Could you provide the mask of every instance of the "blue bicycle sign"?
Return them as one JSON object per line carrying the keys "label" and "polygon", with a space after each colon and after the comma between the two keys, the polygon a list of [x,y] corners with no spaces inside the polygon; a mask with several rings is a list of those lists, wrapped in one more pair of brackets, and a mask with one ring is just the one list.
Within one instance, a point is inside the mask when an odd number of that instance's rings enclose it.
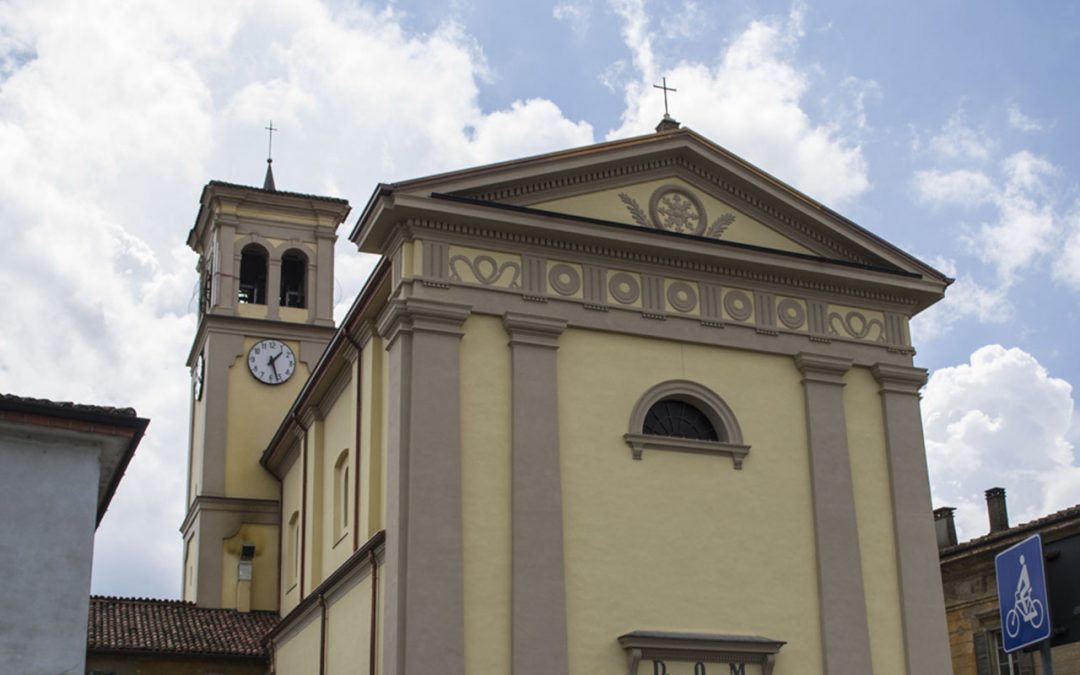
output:
{"label": "blue bicycle sign", "polygon": [[1003,647],[1007,653],[1049,638],[1051,633],[1050,621],[1047,614],[1048,601],[1044,569],[1041,536],[1036,534],[998,554],[995,559],[1000,616],[1003,628]]}

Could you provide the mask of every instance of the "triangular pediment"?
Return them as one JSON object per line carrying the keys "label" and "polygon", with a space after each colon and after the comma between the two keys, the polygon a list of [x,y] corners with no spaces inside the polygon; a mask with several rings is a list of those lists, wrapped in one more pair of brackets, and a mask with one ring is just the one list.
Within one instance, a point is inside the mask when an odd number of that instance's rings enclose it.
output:
{"label": "triangular pediment", "polygon": [[395,223],[410,219],[453,221],[466,226],[518,232],[524,236],[599,243],[616,241],[648,256],[650,248],[700,260],[724,259],[745,269],[758,268],[763,275],[785,274],[798,265],[800,276],[830,277],[845,286],[856,282],[853,275],[878,288],[917,285],[923,290],[913,304],[922,307],[937,299],[950,280],[937,270],[694,132],[684,128],[380,186],[350,237],[365,251],[380,252]]}
{"label": "triangular pediment", "polygon": [[771,227],[736,207],[728,200],[723,200],[677,175],[636,182],[622,186],[527,204],[532,208],[619,223],[741,243],[767,249],[814,255],[820,252],[796,240],[781,227]]}

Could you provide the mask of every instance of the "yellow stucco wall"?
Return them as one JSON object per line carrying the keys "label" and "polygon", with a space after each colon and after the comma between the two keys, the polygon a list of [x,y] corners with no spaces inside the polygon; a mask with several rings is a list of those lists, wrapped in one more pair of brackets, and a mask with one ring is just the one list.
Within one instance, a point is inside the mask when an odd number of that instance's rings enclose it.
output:
{"label": "yellow stucco wall", "polygon": [[467,673],[499,675],[510,672],[511,496],[510,360],[507,334],[499,318],[473,315],[465,323],[460,354],[462,425],[462,465],[465,625],[465,669]]}
{"label": "yellow stucco wall", "polygon": [[279,531],[277,525],[249,524],[242,525],[236,533],[223,541],[221,606],[225,608],[237,608],[237,596],[238,568],[242,544],[255,544],[255,555],[252,561],[252,573],[250,603],[250,608],[256,610],[277,610],[279,543]]}
{"label": "yellow stucco wall", "polygon": [[803,253],[813,252],[765,225],[693,186],[681,179],[672,177],[581,195],[531,204],[535,208],[637,225],[619,194],[626,194],[635,200],[644,213],[648,213],[651,196],[657,188],[668,185],[676,185],[696,195],[702,202],[710,225],[723,214],[732,214],[736,219],[723,231],[722,239],[775,249]]}
{"label": "yellow stucco wall", "polygon": [[197,579],[197,571],[198,567],[196,563],[198,553],[197,540],[196,536],[191,536],[185,541],[183,590],[183,601],[192,602],[196,601]]}
{"label": "yellow stucco wall", "polygon": [[246,337],[244,341],[244,351],[229,368],[229,392],[226,436],[225,483],[226,494],[235,497],[266,499],[277,499],[277,482],[257,461],[309,375],[308,367],[299,359],[300,345],[294,341],[285,341],[297,358],[296,370],[291,378],[283,384],[267,385],[256,380],[249,370],[246,362],[248,350],[262,338]]}
{"label": "yellow stucco wall", "polygon": [[192,408],[192,428],[189,472],[188,483],[188,505],[192,502],[201,489],[201,478],[203,461],[206,415],[206,403],[205,380],[202,400],[194,401]]}
{"label": "yellow stucco wall", "polygon": [[317,607],[307,615],[299,626],[283,635],[275,642],[274,657],[274,675],[313,675],[318,673],[320,642],[320,613]]}
{"label": "yellow stucco wall", "polygon": [[[327,675],[349,675],[368,672],[370,653],[371,597],[371,576],[367,575],[358,581],[348,584],[328,601],[327,612],[327,648],[326,671]],[[380,651],[376,643],[376,654]]]}
{"label": "yellow stucco wall", "polygon": [[[322,563],[319,578],[313,580],[313,585],[324,579],[346,560],[352,551],[353,511],[355,476],[353,452],[355,444],[355,380],[351,379],[326,415],[323,425],[323,437],[320,451],[323,455],[320,490],[323,496],[318,527],[321,531]],[[342,497],[336,478],[338,460],[343,452],[348,456],[344,465],[348,467],[349,483],[347,494],[348,524],[343,529],[335,513]]]}
{"label": "yellow stucco wall", "polygon": [[294,574],[292,567],[294,563],[290,556],[292,545],[289,540],[291,535],[289,525],[292,515],[300,510],[301,494],[302,465],[298,457],[287,470],[281,483],[282,507],[281,527],[283,535],[282,544],[282,554],[280,558],[281,591],[280,610],[283,617],[299,603],[298,568]]}
{"label": "yellow stucco wall", "polygon": [[900,610],[900,594],[897,570],[890,487],[879,386],[868,369],[855,367],[845,376],[844,401],[859,541],[871,645],[871,654],[875,675],[904,675],[906,671]]}
{"label": "yellow stucco wall", "polygon": [[385,433],[383,411],[388,409],[385,403],[388,392],[384,385],[384,347],[381,339],[373,337],[364,349],[358,361],[361,369],[362,391],[361,427],[361,455],[360,460],[361,482],[361,509],[359,522],[363,528],[360,533],[361,542],[365,541],[382,528],[382,498],[385,479],[384,443]]}
{"label": "yellow stucco wall", "polygon": [[[625,654],[616,643],[617,636],[636,629],[759,635],[787,641],[780,656],[786,672],[810,675],[822,672],[813,528],[804,406],[800,374],[790,358],[571,329],[560,338],[558,356],[560,432],[570,669],[574,673],[617,673],[626,670]],[[751,451],[741,471],[734,470],[731,458],[649,450],[636,462],[623,439],[635,401],[651,386],[671,379],[691,379],[716,391],[734,411]]]}

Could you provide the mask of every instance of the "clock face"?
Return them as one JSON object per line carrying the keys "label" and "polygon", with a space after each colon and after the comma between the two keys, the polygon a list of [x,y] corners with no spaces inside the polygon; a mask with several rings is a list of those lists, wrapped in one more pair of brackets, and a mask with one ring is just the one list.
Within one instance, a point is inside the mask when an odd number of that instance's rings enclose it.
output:
{"label": "clock face", "polygon": [[193,375],[194,381],[194,395],[196,400],[201,400],[203,391],[205,368],[205,363],[203,355],[200,353],[196,362]]}
{"label": "clock face", "polygon": [[296,367],[296,361],[293,351],[285,344],[279,340],[273,339],[265,339],[255,344],[249,352],[247,361],[250,372],[260,381],[269,384],[278,384],[286,382],[292,375]]}

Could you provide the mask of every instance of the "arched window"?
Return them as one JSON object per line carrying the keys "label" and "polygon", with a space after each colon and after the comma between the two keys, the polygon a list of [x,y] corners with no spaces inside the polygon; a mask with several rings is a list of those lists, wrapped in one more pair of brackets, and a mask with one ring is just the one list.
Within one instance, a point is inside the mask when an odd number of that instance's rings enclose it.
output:
{"label": "arched window", "polygon": [[267,264],[268,256],[266,251],[262,246],[253,243],[245,246],[241,253],[240,280],[238,299],[240,303],[261,304],[266,304],[266,296]]}
{"label": "arched window", "polygon": [[719,440],[716,430],[706,415],[690,403],[677,399],[663,399],[650,407],[643,424],[642,434],[715,441]]}
{"label": "arched window", "polygon": [[740,428],[733,412],[723,399],[707,387],[688,380],[672,380],[655,385],[643,394],[635,405],[631,414],[629,431],[624,438],[632,450],[634,459],[640,460],[645,449],[678,451],[731,456],[736,469],[740,469],[750,447],[744,444]]}
{"label": "arched window", "polygon": [[280,297],[279,301],[281,307],[306,308],[305,285],[307,267],[307,256],[297,249],[291,249],[282,256],[281,271]]}
{"label": "arched window", "polygon": [[348,532],[349,524],[350,497],[349,470],[349,449],[344,449],[340,454],[335,463],[334,472],[334,520],[335,543]]}
{"label": "arched window", "polygon": [[291,515],[288,522],[288,531],[286,541],[287,548],[285,557],[287,572],[286,577],[287,581],[286,588],[290,589],[297,584],[299,576],[300,540],[299,511],[294,511]]}

